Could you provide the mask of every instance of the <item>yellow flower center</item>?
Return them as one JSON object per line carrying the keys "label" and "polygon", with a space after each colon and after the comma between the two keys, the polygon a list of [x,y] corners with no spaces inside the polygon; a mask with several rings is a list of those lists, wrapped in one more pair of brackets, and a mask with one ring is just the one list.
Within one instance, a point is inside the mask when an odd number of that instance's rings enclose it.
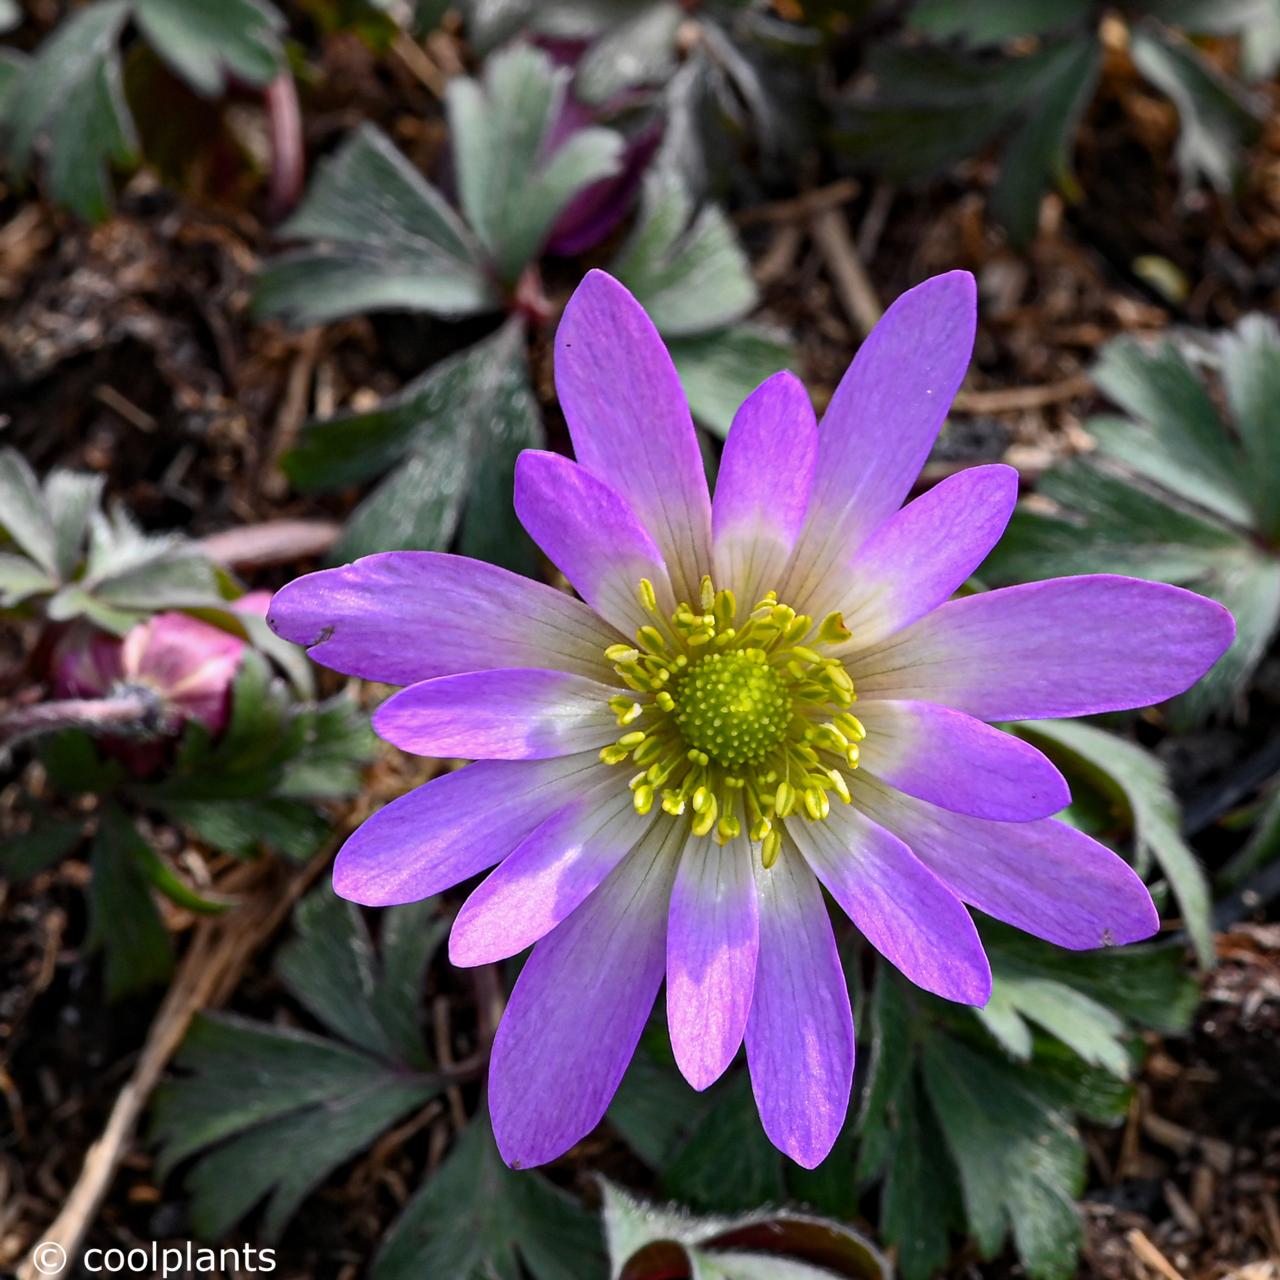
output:
{"label": "yellow flower center", "polygon": [[659,611],[652,583],[643,579],[637,594],[651,621],[639,628],[634,645],[610,645],[605,654],[630,692],[609,700],[623,734],[600,755],[611,766],[631,761],[639,770],[630,780],[636,811],[647,814],[659,799],[663,810],[674,817],[687,816],[695,836],[713,835],[722,845],[745,831],[760,845],[765,867],[777,859],[784,820],[793,815],[808,821],[823,821],[830,811],[830,793],[847,804],[851,798],[841,768],[856,768],[864,726],[847,711],[855,699],[853,682],[840,660],[822,651],[849,638],[839,613],[830,614],[819,624],[767,594],[740,623],[733,592],[715,589],[709,577],[703,578],[697,608],[685,601],[668,618]]}

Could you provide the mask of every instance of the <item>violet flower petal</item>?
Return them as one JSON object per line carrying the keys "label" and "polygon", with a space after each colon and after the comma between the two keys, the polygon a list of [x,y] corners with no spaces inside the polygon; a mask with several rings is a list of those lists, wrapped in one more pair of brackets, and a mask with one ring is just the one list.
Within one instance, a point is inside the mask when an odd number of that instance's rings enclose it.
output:
{"label": "violet flower petal", "polygon": [[643,577],[652,581],[660,608],[668,615],[675,607],[667,570],[657,546],[624,497],[581,465],[553,453],[526,450],[518,458],[515,479],[515,510],[526,530],[594,611],[628,637],[651,620],[637,597],[637,586]]}
{"label": "violet flower petal", "polygon": [[872,818],[903,839],[926,865],[968,903],[999,920],[1056,945],[1075,950],[1131,943],[1153,936],[1160,920],[1145,885],[1123,859],[1084,833],[1061,822],[1049,819],[1022,823],[996,823],[949,812],[894,791],[872,777],[859,777],[855,789],[856,803]]}
{"label": "violet flower petal", "polygon": [[368,818],[345,842],[338,854],[333,873],[334,890],[342,897],[369,906],[391,906],[425,899],[502,861],[541,822],[603,776],[614,777],[593,752],[542,761],[480,761],[432,780],[395,799]]}
{"label": "violet flower petal", "polygon": [[514,956],[549,933],[585,900],[637,844],[655,819],[636,813],[631,793],[612,776],[544,821],[473,891],[457,915],[450,936],[449,953],[452,964],[465,967],[494,962]]}
{"label": "violet flower petal", "polygon": [[696,1090],[705,1089],[723,1074],[741,1046],[752,1001],[759,941],[759,925],[752,848],[740,837],[723,846],[703,840],[690,841],[681,860],[671,898],[667,938],[667,1015],[672,1047],[679,1070]]}
{"label": "violet flower petal", "polygon": [[674,824],[661,824],[562,925],[537,944],[518,978],[496,1036],[490,1061],[489,1104],[496,1142],[505,1162],[516,1168],[542,1164],[564,1153],[598,1124],[623,1077],[647,1021],[663,978],[667,905],[678,857],[688,833]]}
{"label": "violet flower petal", "polygon": [[975,926],[961,900],[899,839],[852,806],[841,806],[825,822],[796,824],[792,835],[809,866],[868,941],[914,984],[943,998],[971,1005],[984,1005],[991,994],[991,972]]}
{"label": "violet flower petal", "polygon": [[397,685],[482,669],[540,666],[608,680],[612,673],[602,651],[618,638],[582,603],[546,585],[480,561],[432,552],[403,551],[374,554],[345,566],[302,576],[275,593],[268,616],[271,627],[286,639],[308,647],[313,660],[346,674]]}
{"label": "violet flower petal", "polygon": [[868,732],[860,752],[860,768],[879,777],[894,788],[952,811],[1004,822],[1019,822],[1044,818],[1061,811],[1071,800],[1068,784],[1054,764],[1032,744],[950,708],[914,701],[858,700],[857,716]]}
{"label": "violet flower petal", "polygon": [[717,583],[731,586],[747,610],[779,580],[804,519],[812,487],[818,444],[817,422],[806,390],[793,374],[783,371],[763,382],[738,409],[723,451],[712,507],[713,549]]}
{"label": "violet flower petal", "polygon": [[624,286],[600,270],[590,271],[568,302],[555,339],[555,383],[578,461],[626,497],[662,551],[678,599],[696,600],[699,581],[710,562],[710,504],[700,450],[682,386],[668,352],[648,316]]}
{"label": "violet flower petal", "polygon": [[976,324],[976,287],[969,272],[953,271],[927,280],[898,297],[863,343],[841,381],[821,422],[817,473],[806,525],[797,543],[788,577],[778,593],[796,608],[822,613],[827,609],[810,605],[840,580],[839,571],[859,545],[900,507],[924,464],[970,361]]}
{"label": "violet flower petal", "polygon": [[860,697],[917,699],[951,706],[988,721],[1079,716],[1149,705],[1183,692],[1210,668],[1231,643],[1235,628],[1230,613],[1219,604],[1181,588],[1110,574],[1053,579],[996,590],[951,601],[882,644],[847,663]]}
{"label": "violet flower petal", "polygon": [[839,576],[841,591],[831,594],[854,638],[837,653],[841,654],[876,644],[940,606],[976,571],[1005,530],[1016,503],[1019,479],[1015,469],[1001,464],[971,467],[943,480],[889,518],[857,550]]}
{"label": "violet flower petal", "polygon": [[566,755],[607,745],[618,737],[617,721],[607,702],[620,691],[579,675],[540,669],[504,669],[473,672],[424,681],[405,688],[385,701],[372,716],[373,729],[385,740],[413,754],[442,758],[491,759],[537,759]]}
{"label": "violet flower petal", "polygon": [[828,913],[817,879],[794,847],[784,845],[781,857],[769,871],[762,870],[758,859],[753,859],[759,903],[760,939],[754,994],[745,1040],[753,1091],[764,1129],[773,1144],[803,1167],[813,1168],[825,1158],[841,1131],[848,1106],[854,1062],[854,1031],[847,986]]}

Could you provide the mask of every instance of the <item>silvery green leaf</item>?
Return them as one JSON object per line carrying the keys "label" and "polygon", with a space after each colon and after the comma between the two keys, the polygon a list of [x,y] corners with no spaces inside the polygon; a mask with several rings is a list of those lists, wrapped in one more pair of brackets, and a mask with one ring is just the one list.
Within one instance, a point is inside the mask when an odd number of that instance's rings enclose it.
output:
{"label": "silvery green leaf", "polygon": [[1262,108],[1242,88],[1214,68],[1185,37],[1158,23],[1146,21],[1136,24],[1131,33],[1130,52],[1135,66],[1148,80],[1170,98],[1178,109],[1181,125],[1176,151],[1179,166],[1188,181],[1204,176],[1217,190],[1228,194],[1237,184],[1244,149],[1260,135]]}
{"label": "silvery green leaf", "polygon": [[582,101],[592,104],[604,104],[630,87],[665,83],[676,63],[675,35],[683,17],[680,6],[671,0],[654,0],[610,28],[588,48],[578,64],[574,79],[574,91]]}
{"label": "silvery green leaf", "polygon": [[492,337],[436,365],[371,412],[341,415],[306,426],[297,448],[283,461],[287,474],[303,489],[328,489],[390,473],[353,513],[332,556],[342,560],[385,549],[443,550],[460,533],[463,550],[519,570],[531,567],[529,543],[515,519],[511,501],[511,479],[517,454],[525,447],[539,447],[543,438],[540,415],[530,387],[522,324],[512,320]]}
{"label": "silvery green leaf", "polygon": [[1180,811],[1165,770],[1158,758],[1135,743],[1079,720],[1025,722],[1020,728],[1030,736],[1063,749],[1090,770],[1090,779],[1124,802],[1132,815],[1135,839],[1140,850],[1150,854],[1166,876],[1202,966],[1211,967],[1215,955],[1211,919],[1211,904],[1206,876],[1196,856],[1182,837]]}
{"label": "silvery green leaf", "polygon": [[622,166],[623,138],[611,130],[593,127],[578,130],[552,147],[552,134],[568,88],[569,70],[554,67],[546,55],[532,46],[516,45],[488,59],[482,82],[460,76],[449,83],[447,105],[462,208],[487,251],[501,280],[510,286],[540,251],[557,216],[578,193],[595,182],[615,175]]}
{"label": "silvery green leaf", "polygon": [[847,1225],[801,1212],[764,1210],[736,1217],[696,1217],[679,1208],[647,1205],[622,1189],[603,1179],[605,1234],[613,1280],[656,1280],[679,1273],[682,1266],[697,1280],[834,1280],[839,1276],[864,1280],[889,1280],[889,1265],[869,1241]]}
{"label": "silvery green leaf", "polygon": [[136,135],[124,96],[117,42],[130,10],[124,0],[101,0],[74,13],[54,31],[27,65],[7,96],[7,159],[15,175],[26,176],[39,143],[48,140],[48,185],[53,199],[89,221],[101,221],[109,215],[112,201],[110,167],[130,165],[136,161]]}
{"label": "silvery green leaf", "polygon": [[1244,317],[1233,332],[1223,335],[1220,344],[1222,377],[1231,412],[1250,464],[1245,470],[1245,478],[1251,490],[1260,530],[1265,534],[1280,537],[1280,329],[1271,317],[1258,314]]}
{"label": "silvery green leaf", "polygon": [[150,45],[196,92],[212,98],[225,92],[228,74],[251,84],[265,85],[279,73],[285,64],[280,38],[285,24],[282,14],[267,0],[169,0],[132,0],[133,16]]}
{"label": "silvery green leaf", "polygon": [[365,123],[334,154],[321,163],[300,208],[280,230],[284,236],[316,243],[269,261],[255,285],[255,306],[261,313],[280,316],[301,327],[371,310],[403,309],[456,318],[498,308],[499,300],[487,275],[482,248],[453,209],[379,130]]}
{"label": "silvery green leaf", "polygon": [[718,206],[706,205],[695,212],[695,202],[679,177],[669,170],[655,170],[646,179],[640,216],[626,244],[610,269],[637,297],[661,333],[668,339],[700,334],[738,321],[758,303],[758,293],[747,258],[725,213]]}
{"label": "silvery green leaf", "polygon": [[22,10],[17,0],[0,0],[0,32],[7,32],[20,24],[22,20]]}
{"label": "silvery green leaf", "polygon": [[58,580],[26,557],[0,551],[0,607],[10,608],[19,604],[34,595],[49,593],[58,588]]}
{"label": "silvery green leaf", "polygon": [[57,569],[63,581],[71,578],[83,560],[86,535],[92,515],[99,508],[105,481],[104,476],[54,469],[46,476],[43,487],[44,501],[55,531]]}
{"label": "silvery green leaf", "polygon": [[0,528],[31,560],[56,578],[58,572],[58,536],[44,496],[34,473],[24,458],[15,449],[0,449]]}
{"label": "silvery green leaf", "polygon": [[780,336],[762,326],[744,324],[670,340],[668,346],[695,419],[711,431],[722,437],[726,436],[738,407],[762,381],[793,363],[794,351]]}

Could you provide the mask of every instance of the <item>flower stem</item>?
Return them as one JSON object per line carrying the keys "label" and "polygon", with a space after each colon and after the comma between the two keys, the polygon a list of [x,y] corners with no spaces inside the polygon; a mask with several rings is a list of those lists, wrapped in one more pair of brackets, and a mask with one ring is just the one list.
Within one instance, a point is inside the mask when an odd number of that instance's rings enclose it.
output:
{"label": "flower stem", "polygon": [[26,740],[68,728],[78,728],[93,734],[116,734],[124,736],[148,735],[156,730],[164,709],[158,695],[147,689],[133,688],[108,697],[49,701],[15,709],[0,717],[0,752]]}

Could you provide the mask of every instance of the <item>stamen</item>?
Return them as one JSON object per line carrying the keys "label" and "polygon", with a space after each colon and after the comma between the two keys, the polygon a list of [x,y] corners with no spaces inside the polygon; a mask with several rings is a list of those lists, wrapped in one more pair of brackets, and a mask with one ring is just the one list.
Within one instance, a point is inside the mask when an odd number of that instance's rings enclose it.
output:
{"label": "stamen", "polygon": [[737,597],[703,576],[695,603],[681,602],[669,616],[660,612],[653,582],[643,578],[636,589],[639,602],[651,620],[637,630],[635,644],[609,645],[604,654],[628,691],[611,697],[608,704],[623,734],[599,753],[609,766],[631,761],[637,770],[628,783],[637,813],[648,814],[657,803],[666,814],[688,821],[692,834],[726,844],[747,832],[766,870],[778,861],[786,820],[824,821],[831,811],[831,794],[847,805],[853,800],[843,770],[856,768],[865,728],[847,709],[856,698],[853,682],[841,661],[823,650],[846,642],[851,634],[839,613],[829,613],[818,625],[768,591],[739,624]]}

